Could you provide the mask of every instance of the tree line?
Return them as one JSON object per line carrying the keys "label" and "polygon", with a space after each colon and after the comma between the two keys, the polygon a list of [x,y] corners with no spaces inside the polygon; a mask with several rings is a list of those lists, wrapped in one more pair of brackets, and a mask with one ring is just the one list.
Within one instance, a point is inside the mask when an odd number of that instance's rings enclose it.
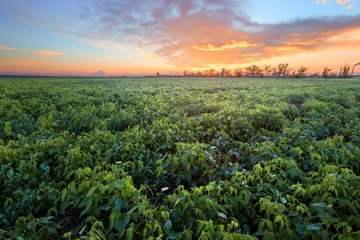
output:
{"label": "tree line", "polygon": [[[338,74],[332,72],[331,73],[332,69],[325,67],[322,73],[315,73],[307,74],[308,68],[307,66],[302,66],[297,69],[290,68],[289,63],[282,63],[275,66],[270,65],[259,66],[254,64],[246,67],[240,67],[232,70],[223,66],[219,71],[214,68],[206,69],[202,71],[193,72],[184,70],[182,75],[180,74],[176,75],[179,77],[244,77],[259,78],[266,77],[300,78],[309,77],[338,78],[347,78],[351,76],[350,71],[350,64],[344,64],[341,68]],[[164,76],[172,76],[170,75],[164,75],[157,73],[157,77]]]}

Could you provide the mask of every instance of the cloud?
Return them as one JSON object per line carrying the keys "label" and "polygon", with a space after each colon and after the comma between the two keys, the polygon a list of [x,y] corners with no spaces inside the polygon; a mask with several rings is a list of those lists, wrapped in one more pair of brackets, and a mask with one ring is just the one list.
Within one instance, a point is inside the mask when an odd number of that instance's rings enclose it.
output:
{"label": "cloud", "polygon": [[[333,2],[336,1],[336,3],[344,5],[350,2],[355,2],[355,0],[320,0],[322,1],[318,0],[315,2],[318,4],[322,3],[324,4],[328,4]],[[355,6],[356,5],[350,5],[345,8],[349,9]]]}
{"label": "cloud", "polygon": [[64,55],[64,53],[54,51],[50,50],[46,50],[32,49],[28,49],[12,48],[4,47],[0,47],[0,50],[6,50],[19,51],[23,51],[31,53],[37,55],[43,55],[47,56],[54,55]]}
{"label": "cloud", "polygon": [[30,52],[37,55],[44,55],[48,56],[57,55],[64,55],[64,53],[54,51],[50,50],[27,50]]}
{"label": "cloud", "polygon": [[[289,19],[285,22],[274,24],[260,24],[252,20],[246,12],[249,2],[245,0],[138,0],[126,1],[104,0],[83,0],[72,21],[81,24],[72,24],[71,28],[64,25],[61,19],[55,16],[36,14],[28,15],[28,13],[19,11],[15,13],[21,18],[57,33],[93,42],[96,46],[114,50],[131,52],[145,59],[158,60],[171,64],[183,69],[198,68],[218,65],[241,64],[247,64],[256,61],[262,61],[281,56],[293,56],[299,53],[322,51],[336,47],[360,46],[359,38],[340,42],[333,39],[360,29],[360,14],[353,16],[347,15],[327,17],[315,17],[303,19]],[[321,0],[324,4],[334,2],[341,4],[348,4],[350,0]],[[43,25],[45,21],[53,24]],[[105,58],[95,58],[100,61]]]}
{"label": "cloud", "polygon": [[12,48],[4,47],[0,47],[1,50],[10,50],[17,51],[21,51],[24,49]]}
{"label": "cloud", "polygon": [[233,40],[232,39],[231,43],[203,43],[196,46],[194,46],[192,47],[199,50],[210,51],[221,51],[226,49],[237,48],[256,47],[261,47],[265,45],[262,43],[250,43],[246,41],[237,42]]}
{"label": "cloud", "polygon": [[337,3],[341,4],[345,4],[349,2],[353,2],[356,0],[337,0]]}

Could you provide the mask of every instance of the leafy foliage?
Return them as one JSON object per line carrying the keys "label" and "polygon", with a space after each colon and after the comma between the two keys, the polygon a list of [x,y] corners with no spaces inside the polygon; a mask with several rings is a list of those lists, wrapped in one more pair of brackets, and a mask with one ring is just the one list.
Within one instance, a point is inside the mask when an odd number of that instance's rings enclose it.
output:
{"label": "leafy foliage", "polygon": [[151,78],[147,79],[23,78],[0,78],[0,204],[0,239],[120,239],[360,239],[360,233],[360,102],[359,85],[356,80],[292,79],[205,79]]}

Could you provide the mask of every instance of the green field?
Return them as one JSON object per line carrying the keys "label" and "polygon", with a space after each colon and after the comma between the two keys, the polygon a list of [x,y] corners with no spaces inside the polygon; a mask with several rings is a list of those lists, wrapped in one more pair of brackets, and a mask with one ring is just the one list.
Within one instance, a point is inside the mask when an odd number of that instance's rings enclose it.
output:
{"label": "green field", "polygon": [[74,239],[79,238],[104,239],[356,239],[360,238],[360,79],[307,79],[176,78],[0,78],[0,239]]}

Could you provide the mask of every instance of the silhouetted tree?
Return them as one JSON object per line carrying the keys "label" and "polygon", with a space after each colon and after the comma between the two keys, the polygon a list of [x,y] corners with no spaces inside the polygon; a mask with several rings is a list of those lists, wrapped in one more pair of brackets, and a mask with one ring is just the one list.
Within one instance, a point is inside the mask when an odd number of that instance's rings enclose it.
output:
{"label": "silhouetted tree", "polygon": [[242,77],[243,72],[243,68],[236,68],[234,71],[235,78],[236,77]]}
{"label": "silhouetted tree", "polygon": [[216,76],[216,70],[213,68],[212,67],[209,71],[209,75],[212,76]]}
{"label": "silhouetted tree", "polygon": [[223,67],[222,69],[221,67],[220,76],[222,77],[226,76],[226,73],[227,69]]}
{"label": "silhouetted tree", "polygon": [[271,69],[271,65],[266,65],[262,68],[264,69],[264,73],[266,77],[269,76],[272,70]]}
{"label": "silhouetted tree", "polygon": [[279,73],[277,69],[279,69],[275,66],[271,68],[272,76],[279,76]]}
{"label": "silhouetted tree", "polygon": [[350,77],[350,73],[349,75],[350,69],[350,65],[348,64],[343,64],[345,65],[340,68],[339,79],[340,77],[342,78],[346,78]]}
{"label": "silhouetted tree", "polygon": [[285,64],[279,64],[277,68],[278,68],[278,76],[279,76],[283,75],[281,76],[286,77],[288,75],[289,71],[288,66],[290,65],[287,63]]}
{"label": "silhouetted tree", "polygon": [[325,67],[323,71],[322,76],[324,78],[328,78],[331,76],[328,74],[332,69],[327,68],[329,67]]}
{"label": "silhouetted tree", "polygon": [[297,71],[297,74],[295,75],[297,78],[301,78],[305,76],[305,72],[309,69],[305,66],[301,66]]}

